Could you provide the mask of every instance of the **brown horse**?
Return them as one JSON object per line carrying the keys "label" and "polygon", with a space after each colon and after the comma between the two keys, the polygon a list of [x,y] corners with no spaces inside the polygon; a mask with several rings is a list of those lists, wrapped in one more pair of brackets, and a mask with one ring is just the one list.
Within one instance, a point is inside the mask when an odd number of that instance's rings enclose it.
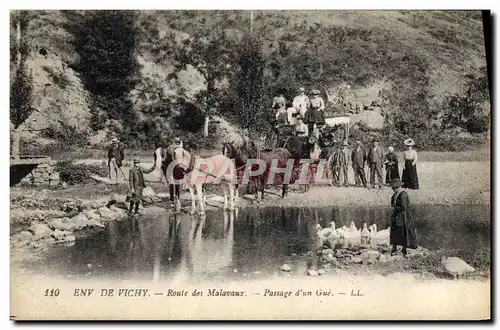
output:
{"label": "brown horse", "polygon": [[[248,164],[248,160],[257,160],[261,161],[265,164],[265,168],[262,173],[251,177],[249,182],[255,182],[257,186],[256,195],[256,199],[259,203],[264,197],[264,190],[269,177],[272,164],[275,163],[277,168],[286,168],[288,161],[292,156],[288,150],[283,148],[278,148],[270,150],[260,150],[252,141],[246,142],[239,146],[235,146],[233,142],[223,144],[223,154],[227,157],[234,160],[236,169],[245,167],[245,171],[248,170],[257,171],[258,169],[256,163]],[[282,183],[282,198],[286,197],[288,185],[287,183]],[[283,181],[285,179],[284,175],[280,174]],[[259,189],[261,193],[260,199],[258,195]]]}

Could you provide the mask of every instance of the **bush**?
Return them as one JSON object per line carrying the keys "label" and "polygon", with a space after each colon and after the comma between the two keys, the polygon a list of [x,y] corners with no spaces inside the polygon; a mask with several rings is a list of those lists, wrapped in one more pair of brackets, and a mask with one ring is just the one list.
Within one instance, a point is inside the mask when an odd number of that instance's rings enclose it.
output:
{"label": "bush", "polygon": [[102,165],[77,164],[72,161],[58,161],[54,167],[57,172],[59,172],[60,180],[69,184],[83,184],[88,183],[92,181],[91,175],[98,175],[102,177],[107,177],[108,173],[106,166]]}

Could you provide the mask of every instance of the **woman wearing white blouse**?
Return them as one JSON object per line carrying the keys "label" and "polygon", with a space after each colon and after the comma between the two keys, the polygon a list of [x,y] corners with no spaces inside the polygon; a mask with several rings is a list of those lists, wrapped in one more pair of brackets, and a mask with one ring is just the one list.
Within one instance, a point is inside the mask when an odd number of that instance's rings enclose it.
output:
{"label": "woman wearing white blouse", "polygon": [[404,142],[408,149],[404,153],[404,165],[402,177],[403,184],[403,188],[407,188],[415,190],[419,190],[419,184],[417,170],[417,163],[418,159],[417,152],[413,148],[415,142],[411,139],[406,139]]}

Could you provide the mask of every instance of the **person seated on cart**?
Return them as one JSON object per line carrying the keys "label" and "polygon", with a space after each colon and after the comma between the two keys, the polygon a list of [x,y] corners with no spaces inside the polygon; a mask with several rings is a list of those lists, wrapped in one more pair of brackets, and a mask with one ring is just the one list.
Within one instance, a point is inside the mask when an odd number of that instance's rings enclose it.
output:
{"label": "person seated on cart", "polygon": [[309,132],[308,125],[307,126],[304,122],[304,117],[300,115],[296,117],[298,122],[296,126],[295,125],[295,130],[296,136],[297,136],[301,138],[305,138],[309,136]]}
{"label": "person seated on cart", "polygon": [[273,98],[272,109],[277,110],[283,107],[284,108],[286,104],[286,100],[283,94],[281,93],[279,94]]}
{"label": "person seated on cart", "polygon": [[317,137],[319,137],[321,129],[325,126],[326,122],[325,123],[324,113],[325,105],[323,99],[318,95],[320,94],[319,90],[312,90],[310,94],[311,98],[309,99],[310,103],[310,108],[306,111],[304,121],[308,125],[309,129],[309,133],[310,135],[314,134]]}
{"label": "person seated on cart", "polygon": [[296,110],[297,114],[299,114],[303,117],[305,113],[309,107],[309,98],[305,93],[305,88],[300,86],[299,91],[299,95],[294,98],[293,101],[293,106]]}

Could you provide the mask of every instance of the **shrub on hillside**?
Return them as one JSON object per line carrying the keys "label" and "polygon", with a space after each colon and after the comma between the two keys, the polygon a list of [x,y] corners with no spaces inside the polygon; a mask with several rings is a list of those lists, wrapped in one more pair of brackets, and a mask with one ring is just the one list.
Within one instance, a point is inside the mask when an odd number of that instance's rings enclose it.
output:
{"label": "shrub on hillside", "polygon": [[72,161],[58,161],[54,167],[57,172],[59,172],[60,180],[69,184],[83,184],[88,183],[92,181],[91,175],[98,175],[102,177],[106,177],[108,175],[108,171],[105,165],[97,165],[81,164],[77,164]]}

